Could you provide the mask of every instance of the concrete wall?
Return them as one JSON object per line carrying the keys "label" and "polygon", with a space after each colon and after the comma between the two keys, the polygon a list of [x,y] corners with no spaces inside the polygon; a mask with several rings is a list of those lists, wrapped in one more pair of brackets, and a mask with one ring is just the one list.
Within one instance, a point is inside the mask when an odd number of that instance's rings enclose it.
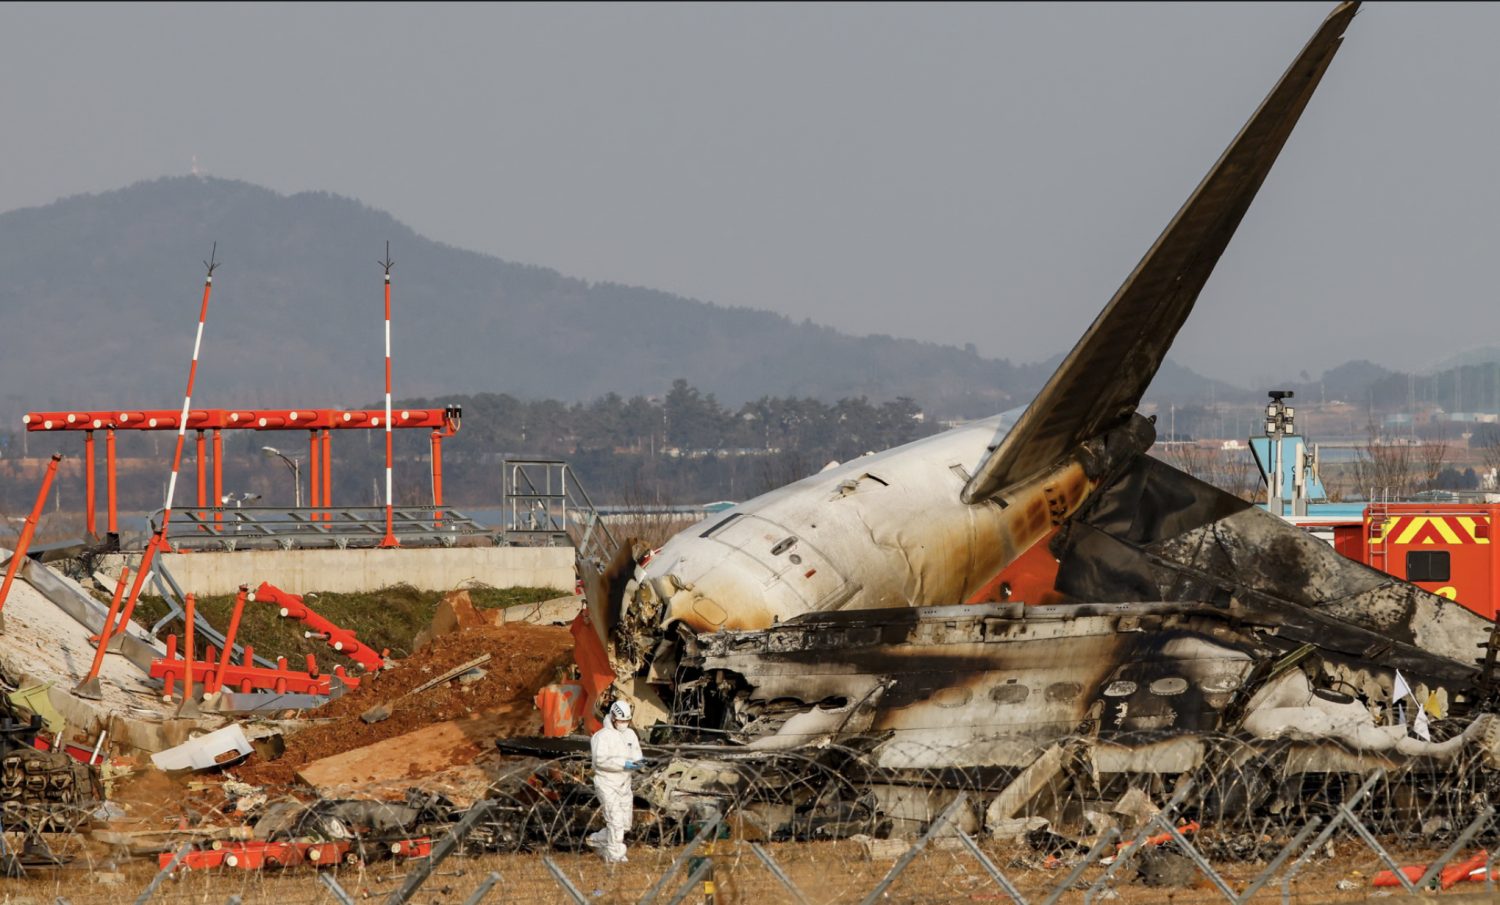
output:
{"label": "concrete wall", "polygon": [[266,581],[289,593],[320,592],[367,592],[403,582],[424,590],[449,590],[469,579],[494,587],[551,587],[570,593],[575,587],[574,550],[570,547],[457,547],[453,548],[269,550],[164,554],[161,561],[185,591],[204,596],[234,594],[241,583],[256,586]]}

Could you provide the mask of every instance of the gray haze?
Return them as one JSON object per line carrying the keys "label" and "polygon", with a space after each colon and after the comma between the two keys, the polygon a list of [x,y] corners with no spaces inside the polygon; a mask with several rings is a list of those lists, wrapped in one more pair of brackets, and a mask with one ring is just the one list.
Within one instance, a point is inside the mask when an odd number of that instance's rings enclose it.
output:
{"label": "gray haze", "polygon": [[[361,199],[443,242],[593,280],[643,285],[713,302],[768,309],[842,329],[977,346],[981,354],[1035,362],[1070,347],[1333,4],[1300,5],[712,6],[0,6],[0,212],[188,171],[194,154],[202,171],[290,192],[321,189]],[[1494,153],[1500,142],[1497,6],[1367,5],[1176,345],[1172,358],[1199,371],[1245,384],[1368,356],[1395,367],[1415,367],[1463,348],[1500,341],[1490,298],[1500,196]]]}

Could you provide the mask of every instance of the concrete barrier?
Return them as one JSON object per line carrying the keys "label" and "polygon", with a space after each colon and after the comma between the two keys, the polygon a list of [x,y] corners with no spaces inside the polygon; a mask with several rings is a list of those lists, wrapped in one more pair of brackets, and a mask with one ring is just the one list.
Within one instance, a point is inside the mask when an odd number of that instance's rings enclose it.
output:
{"label": "concrete barrier", "polygon": [[[453,548],[269,550],[164,554],[160,559],[184,591],[203,596],[234,594],[242,583],[255,586],[264,581],[296,595],[310,591],[356,593],[373,591],[403,582],[422,590],[450,590],[469,579],[494,587],[550,587],[569,592],[575,587],[574,550],[570,547],[457,547]],[[119,563],[110,563],[112,576],[119,575]]]}

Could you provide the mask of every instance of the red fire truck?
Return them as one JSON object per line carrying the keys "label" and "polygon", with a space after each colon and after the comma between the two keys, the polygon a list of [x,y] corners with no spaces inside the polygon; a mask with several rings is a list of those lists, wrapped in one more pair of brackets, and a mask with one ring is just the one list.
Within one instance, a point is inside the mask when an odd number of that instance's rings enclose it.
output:
{"label": "red fire truck", "polygon": [[1491,543],[1491,526],[1500,510],[1500,504],[1480,503],[1374,503],[1366,509],[1362,523],[1332,524],[1334,547],[1343,555],[1413,583],[1433,593],[1453,599],[1486,618],[1496,618],[1496,578],[1500,546]]}

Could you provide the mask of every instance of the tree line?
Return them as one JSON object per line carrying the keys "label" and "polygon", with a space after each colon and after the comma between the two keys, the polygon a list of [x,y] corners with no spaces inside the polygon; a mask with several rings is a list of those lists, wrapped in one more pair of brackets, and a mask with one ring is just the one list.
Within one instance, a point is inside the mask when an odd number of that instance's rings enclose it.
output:
{"label": "tree line", "polygon": [[[830,404],[813,398],[768,396],[731,408],[679,378],[662,397],[606,395],[588,402],[568,403],[553,399],[527,401],[502,392],[399,400],[397,408],[426,409],[462,406],[463,416],[459,433],[442,441],[445,502],[464,508],[499,507],[503,491],[502,461],[516,458],[565,459],[597,504],[700,503],[723,499],[742,500],[812,474],[832,460],[842,461],[916,440],[940,430],[910,397],[881,402],[853,396]],[[280,461],[261,455],[262,446],[274,446],[301,463],[303,495],[307,493],[307,438],[299,432],[225,431],[223,468],[225,492],[261,496],[250,504],[292,505],[291,476]],[[15,517],[28,511],[37,493],[36,461],[57,450],[81,459],[82,433],[31,435],[0,432],[0,512]],[[368,505],[383,500],[384,443],[378,431],[335,431],[333,435],[333,501],[341,505]],[[176,438],[174,433],[121,431],[116,435],[120,460],[145,465],[140,472],[121,472],[120,510],[149,511],[160,508]],[[396,503],[406,505],[431,503],[431,438],[426,430],[398,430],[394,434]],[[47,510],[80,511],[83,507],[83,479],[74,473],[61,476]],[[189,435],[176,505],[194,503],[194,445]],[[97,506],[104,507],[101,441]]]}

